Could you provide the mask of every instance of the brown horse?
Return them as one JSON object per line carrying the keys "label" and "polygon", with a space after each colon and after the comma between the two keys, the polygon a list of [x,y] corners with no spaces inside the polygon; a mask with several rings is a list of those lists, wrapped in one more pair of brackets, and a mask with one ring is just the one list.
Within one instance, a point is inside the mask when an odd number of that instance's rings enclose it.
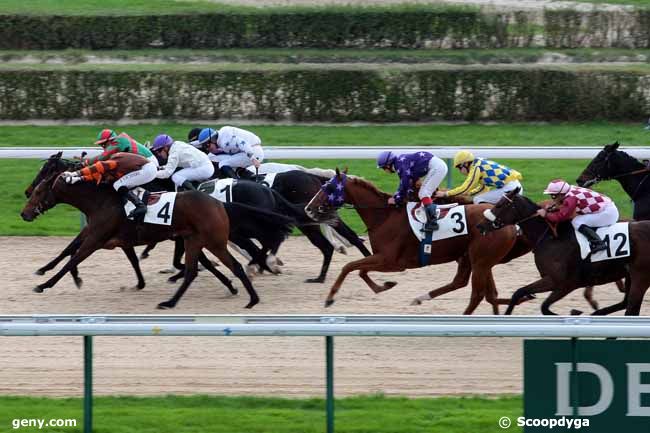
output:
{"label": "brown horse", "polygon": [[629,287],[620,303],[598,310],[593,314],[602,315],[625,309],[627,315],[638,315],[645,293],[650,285],[650,276],[647,271],[650,267],[650,254],[644,250],[650,240],[650,221],[629,222],[630,256],[616,259],[591,263],[582,260],[573,229],[570,224],[559,224],[557,230],[557,236],[553,236],[553,231],[545,220],[537,215],[537,210],[541,208],[529,199],[518,194],[518,189],[506,194],[495,207],[485,214],[486,220],[481,223],[482,230],[487,234],[518,224],[524,232],[527,238],[534,242],[535,263],[540,273],[541,279],[519,289],[514,293],[506,314],[510,314],[521,299],[536,293],[552,292],[541,306],[542,314],[556,314],[550,310],[550,306],[577,288],[614,282],[622,278],[629,278]]}
{"label": "brown horse", "polygon": [[259,298],[242,267],[227,250],[227,243],[230,231],[240,226],[252,226],[259,230],[290,231],[291,220],[283,216],[267,212],[261,212],[245,205],[223,204],[198,191],[177,193],[174,209],[171,214],[171,225],[138,224],[126,218],[119,195],[108,185],[82,182],[72,185],[65,182],[61,173],[55,173],[42,181],[33,191],[29,200],[21,214],[24,220],[30,221],[59,203],[66,203],[78,209],[86,215],[88,220],[87,234],[78,249],[62,269],[46,282],[33,289],[39,293],[54,286],[62,276],[100,248],[131,247],[169,239],[176,236],[183,238],[186,251],[186,267],[184,281],[171,299],[158,305],[159,308],[173,308],[196,276],[198,257],[204,247],[220,259],[240,280],[251,298],[246,307],[251,308],[259,302]]}
{"label": "brown horse", "polygon": [[[326,301],[326,306],[333,304],[335,295],[340,288],[346,276],[352,271],[359,270],[359,275],[376,294],[394,287],[397,283],[389,282],[379,285],[369,278],[368,271],[395,272],[420,267],[418,258],[419,242],[411,231],[405,210],[401,208],[389,207],[385,204],[390,195],[379,190],[366,180],[341,173],[337,168],[337,173],[314,197],[306,207],[306,212],[316,220],[325,219],[332,211],[346,203],[350,204],[355,208],[368,229],[373,255],[346,264],[331,289]],[[509,302],[497,298],[497,292],[492,273],[492,267],[501,262],[512,251],[517,239],[516,229],[496,232],[497,236],[482,237],[476,226],[483,218],[483,211],[493,206],[490,205],[466,205],[465,210],[469,234],[437,241],[433,245],[429,264],[437,264],[460,260],[468,260],[472,284],[472,293],[470,302],[464,313],[471,314],[484,297],[492,305],[494,314],[498,314],[498,304]]]}

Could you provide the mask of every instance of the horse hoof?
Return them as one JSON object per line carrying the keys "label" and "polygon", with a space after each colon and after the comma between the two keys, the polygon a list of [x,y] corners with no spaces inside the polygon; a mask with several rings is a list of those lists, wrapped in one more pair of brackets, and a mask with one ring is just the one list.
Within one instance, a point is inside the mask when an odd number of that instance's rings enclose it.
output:
{"label": "horse hoof", "polygon": [[388,281],[390,282],[385,282],[384,285],[385,289],[390,289],[396,286],[397,284],[397,282]]}
{"label": "horse hoof", "polygon": [[43,293],[45,289],[46,288],[38,286],[34,288],[33,287],[33,292],[38,293]]}
{"label": "horse hoof", "polygon": [[410,303],[411,306],[418,305],[422,305],[422,301],[420,299],[416,298]]}
{"label": "horse hoof", "polygon": [[163,310],[175,308],[175,304],[170,301],[166,301],[161,303],[160,302],[157,306],[157,309]]}
{"label": "horse hoof", "polygon": [[328,307],[329,307],[335,303],[334,299],[330,299],[326,300],[324,305],[326,309]]}
{"label": "horse hoof", "polygon": [[583,313],[583,312],[579,310],[575,309],[573,309],[570,311],[570,315],[575,316],[584,314]]}
{"label": "horse hoof", "polygon": [[337,252],[343,255],[347,255],[347,249],[344,247],[342,246],[336,249]]}
{"label": "horse hoof", "polygon": [[174,268],[167,268],[169,269],[164,269],[159,271],[160,274],[166,274],[175,273],[178,271]]}
{"label": "horse hoof", "polygon": [[306,283],[324,283],[325,279],[326,278],[322,278],[319,277],[315,278],[310,278],[305,280]]}
{"label": "horse hoof", "polygon": [[142,253],[140,257],[141,260],[144,260],[148,258],[149,256],[149,254],[147,253]]}
{"label": "horse hoof", "polygon": [[83,284],[83,280],[80,278],[75,278],[74,281],[75,284],[78,289],[82,289],[81,288]]}
{"label": "horse hoof", "polygon": [[278,257],[276,257],[276,262],[278,266],[284,266],[284,262]]}
{"label": "horse hoof", "polygon": [[173,276],[168,278],[168,283],[176,283],[181,277],[182,279],[182,275],[180,276]]}
{"label": "horse hoof", "polygon": [[41,276],[45,275],[46,271],[42,269],[37,269],[39,270],[35,271],[35,275]]}
{"label": "horse hoof", "polygon": [[238,289],[237,289],[233,287],[229,287],[228,289],[230,293],[230,294],[234,295],[238,295]]}
{"label": "horse hoof", "polygon": [[250,309],[252,308],[259,303],[259,299],[252,299],[245,307],[246,309]]}

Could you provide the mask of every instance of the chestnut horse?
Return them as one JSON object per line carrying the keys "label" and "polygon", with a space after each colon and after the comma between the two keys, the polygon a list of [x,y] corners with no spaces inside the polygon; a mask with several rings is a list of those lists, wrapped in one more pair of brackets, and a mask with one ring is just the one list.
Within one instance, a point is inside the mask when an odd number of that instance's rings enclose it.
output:
{"label": "chestnut horse", "polygon": [[171,225],[138,224],[126,218],[119,195],[109,185],[82,182],[72,185],[66,183],[60,173],[54,173],[37,185],[21,214],[24,220],[31,221],[59,203],[66,203],[78,209],[86,215],[88,220],[87,233],[78,249],[62,269],[50,279],[33,290],[39,293],[54,286],[62,276],[100,248],[131,247],[178,237],[184,238],[186,252],[186,265],[184,281],[172,298],[159,304],[157,308],[173,308],[196,276],[198,257],[204,247],[220,259],[240,280],[248,292],[250,299],[246,308],[251,308],[259,302],[259,297],[241,266],[227,250],[229,233],[238,226],[255,226],[261,230],[290,231],[292,220],[283,216],[236,204],[223,204],[198,191],[190,191],[177,194],[173,211]]}
{"label": "chestnut horse", "polygon": [[[386,203],[390,195],[379,190],[369,182],[360,178],[347,175],[337,169],[335,176],[326,183],[305,208],[306,212],[316,220],[324,219],[334,210],[348,203],[354,207],[368,229],[368,233],[373,252],[371,256],[346,264],[331,289],[326,301],[325,306],[332,305],[336,294],[348,273],[359,270],[359,276],[376,293],[382,292],[396,286],[395,282],[387,282],[379,286],[368,275],[368,271],[397,272],[419,267],[419,242],[412,232],[405,209],[397,207],[388,207]],[[492,305],[494,314],[498,314],[498,305],[509,301],[497,298],[497,291],[492,272],[492,267],[501,262],[512,250],[518,238],[514,227],[508,230],[496,232],[486,237],[481,236],[476,226],[483,218],[484,210],[491,208],[491,204],[465,205],[468,234],[433,242],[429,264],[438,264],[467,259],[472,276],[472,295],[464,314],[472,314],[483,298]]]}

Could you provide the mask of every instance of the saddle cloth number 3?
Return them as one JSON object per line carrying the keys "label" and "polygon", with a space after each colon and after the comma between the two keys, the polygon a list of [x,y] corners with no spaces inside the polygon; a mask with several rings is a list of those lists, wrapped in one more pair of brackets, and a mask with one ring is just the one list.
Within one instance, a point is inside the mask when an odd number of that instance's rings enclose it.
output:
{"label": "saddle cloth number 3", "polygon": [[[432,241],[440,240],[468,234],[468,230],[464,206],[457,206],[448,210],[446,215],[438,220],[439,229],[432,233]],[[414,218],[412,210],[420,204],[417,203],[409,203],[406,207],[408,218],[414,235],[421,241],[425,238],[422,231],[423,223]]]}

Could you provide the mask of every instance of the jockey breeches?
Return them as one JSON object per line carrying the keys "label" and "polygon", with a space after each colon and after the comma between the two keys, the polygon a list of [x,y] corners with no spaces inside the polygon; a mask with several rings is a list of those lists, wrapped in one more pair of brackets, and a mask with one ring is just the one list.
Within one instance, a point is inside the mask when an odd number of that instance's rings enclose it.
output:
{"label": "jockey breeches", "polygon": [[488,191],[484,193],[478,194],[473,198],[473,204],[486,203],[495,204],[501,199],[504,194],[509,192],[517,188],[521,188],[519,194],[523,194],[523,188],[521,184],[517,179],[513,181],[509,182],[501,188]]}
{"label": "jockey breeches", "polygon": [[157,165],[153,162],[149,162],[138,170],[128,173],[117,180],[113,184],[114,189],[117,190],[121,187],[124,186],[130,189],[150,182],[156,178],[157,170]]}
{"label": "jockey breeches", "polygon": [[210,161],[209,163],[193,168],[184,168],[174,173],[171,178],[176,186],[180,186],[186,181],[202,181],[210,179],[214,173],[214,166]]}
{"label": "jockey breeches", "polygon": [[590,227],[602,227],[614,224],[619,220],[619,213],[614,203],[610,203],[607,207],[598,213],[582,214],[576,215],[571,222],[574,228],[578,229],[582,225],[586,225]]}
{"label": "jockey breeches", "polygon": [[420,199],[427,197],[431,197],[447,174],[448,169],[446,163],[439,158],[434,156],[431,159],[429,163],[429,170],[422,182],[418,195]]}
{"label": "jockey breeches", "polygon": [[242,152],[234,154],[224,154],[210,155],[210,159],[215,162],[218,162],[220,168],[224,166],[228,166],[232,168],[245,168],[252,165],[252,159],[257,159],[261,163],[264,159],[264,153],[261,146],[258,145],[253,147],[253,157],[249,158],[246,153]]}

